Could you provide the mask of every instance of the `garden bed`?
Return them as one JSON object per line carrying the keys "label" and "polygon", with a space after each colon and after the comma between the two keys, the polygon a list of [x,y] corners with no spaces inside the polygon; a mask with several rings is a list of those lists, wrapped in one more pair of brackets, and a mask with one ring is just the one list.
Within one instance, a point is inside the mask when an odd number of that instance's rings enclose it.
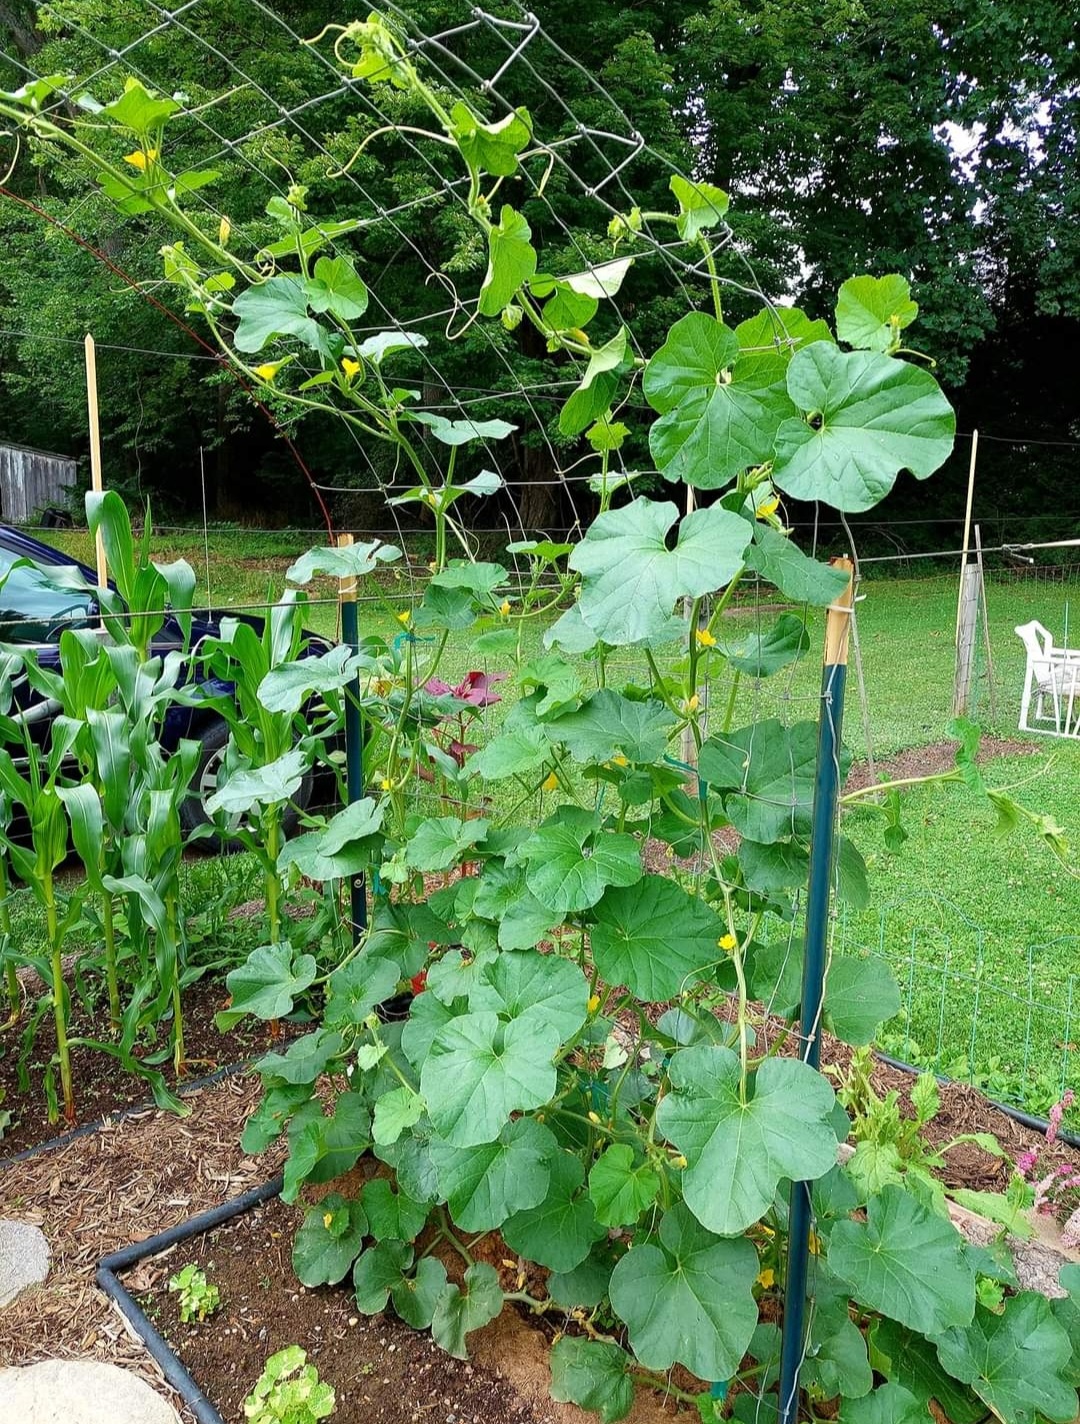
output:
{"label": "garden bed", "polygon": [[[307,1290],[295,1279],[290,1260],[292,1240],[304,1214],[304,1204],[288,1205],[275,1198],[128,1271],[122,1281],[227,1424],[243,1424],[243,1402],[270,1354],[298,1343],[337,1393],[334,1424],[411,1424],[431,1420],[447,1424],[583,1424],[596,1416],[550,1400],[547,1354],[554,1331],[568,1323],[560,1317],[537,1318],[508,1305],[498,1319],[469,1337],[470,1361],[457,1361],[440,1350],[427,1332],[415,1332],[391,1314],[368,1317],[357,1311],[349,1284]],[[939,1174],[949,1187],[980,1191],[1003,1191],[1017,1155],[1039,1147],[1047,1161],[1080,1167],[1080,1153],[1060,1142],[1048,1150],[1044,1137],[1004,1114],[967,1084],[942,1083],[940,1110],[923,1132],[929,1146],[943,1146],[963,1134],[992,1132],[1006,1151],[1004,1160],[967,1141],[949,1151],[947,1169]],[[222,1308],[203,1324],[181,1324],[176,1296],[167,1290],[170,1276],[191,1261],[221,1290]],[[1058,1295],[1057,1274],[1062,1263],[1051,1226],[1043,1240],[1010,1242],[1024,1287]],[[513,1290],[517,1263],[495,1232],[473,1246],[475,1254],[497,1268],[504,1290]],[[872,1078],[876,1092],[898,1091],[905,1116],[911,1115],[912,1074],[876,1061]],[[673,1399],[641,1393],[630,1418],[638,1424],[656,1424],[680,1412]],[[988,1243],[998,1233],[990,1224],[969,1218],[960,1225],[972,1239]],[[826,1035],[825,1060],[844,1068],[851,1050]],[[367,1174],[364,1163],[332,1187],[352,1196],[348,1183]],[[460,1262],[449,1252],[443,1258],[452,1279],[460,1276]],[[675,1383],[701,1388],[680,1368]]]}
{"label": "garden bed", "polygon": [[[191,985],[184,993],[184,1034],[188,1073],[178,1080],[168,1054],[160,1067],[171,1090],[183,1092],[185,1084],[211,1074],[223,1064],[239,1064],[268,1049],[270,1041],[266,1025],[247,1019],[224,1036],[215,1025],[215,1014],[225,1006],[229,994],[220,981],[204,980]],[[21,1090],[18,1081],[19,1029],[5,1039],[0,1054],[0,1101],[13,1120],[0,1137],[0,1160],[65,1135],[72,1127],[62,1119],[49,1123],[43,1084],[45,1069],[55,1050],[55,1026],[50,1013],[41,1019],[27,1064],[30,1080],[29,1091]],[[71,1049],[79,1123],[89,1125],[119,1112],[152,1106],[150,1085],[111,1054],[83,1045]],[[102,1037],[105,1027],[76,1006],[70,1028],[71,1036]],[[155,1054],[167,1044],[168,1024],[160,1024],[157,1044],[136,1046],[136,1056]]]}
{"label": "garden bed", "polygon": [[[144,1287],[140,1303],[227,1424],[243,1424],[242,1404],[271,1353],[298,1342],[336,1393],[334,1424],[412,1424],[419,1420],[470,1424],[474,1421],[540,1424],[563,1417],[586,1420],[584,1412],[547,1400],[548,1374],[529,1337],[499,1321],[469,1340],[474,1352],[489,1358],[497,1351],[478,1335],[493,1334],[502,1344],[503,1366],[496,1371],[474,1361],[459,1361],[441,1351],[427,1333],[417,1332],[391,1316],[360,1316],[347,1285],[308,1291],[297,1282],[290,1263],[291,1242],[304,1211],[275,1199],[161,1258],[147,1262],[124,1278],[128,1290]],[[180,1324],[176,1296],[168,1293],[167,1282],[177,1268],[194,1261],[222,1291],[222,1308],[201,1326]]]}

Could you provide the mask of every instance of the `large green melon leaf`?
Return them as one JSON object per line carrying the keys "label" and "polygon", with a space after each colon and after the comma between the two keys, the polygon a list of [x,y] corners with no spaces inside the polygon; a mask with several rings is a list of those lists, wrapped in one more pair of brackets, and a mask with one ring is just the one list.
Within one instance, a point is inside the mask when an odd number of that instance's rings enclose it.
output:
{"label": "large green melon leaf", "polygon": [[541,1107],[554,1095],[557,1075],[552,1059],[561,1042],[556,1029],[532,1017],[505,1023],[493,1012],[478,1012],[455,1018],[438,1030],[422,1067],[420,1085],[436,1134],[459,1148],[494,1142],[512,1113]]}
{"label": "large green melon leaf", "polygon": [[871,508],[889,493],[902,468],[923,480],[941,466],[952,451],[956,416],[931,373],[891,357],[866,351],[842,352],[831,343],[816,342],[797,353],[788,367],[787,389],[803,416],[785,420],[777,432],[772,481],[793,498],[819,501],[844,512],[860,512]]}
{"label": "large green melon leaf", "polygon": [[1058,1424],[1072,1424],[1080,1408],[1076,1391],[1065,1378],[1074,1347],[1063,1327],[1053,1315],[1050,1302],[1041,1294],[1027,1290],[1007,1299],[1000,1316],[980,1306],[969,1326],[947,1330],[936,1342],[939,1358],[947,1371],[970,1386],[1004,1424],[1033,1424],[1036,1419],[1049,1419]]}
{"label": "large green melon leaf", "polygon": [[901,1186],[887,1185],[868,1203],[865,1221],[841,1221],[832,1226],[827,1260],[831,1270],[848,1284],[859,1302],[903,1324],[934,1336],[952,1327],[970,1325],[975,1311],[975,1272],[965,1249],[965,1243],[948,1218],[935,1214]]}
{"label": "large green melon leaf", "polygon": [[556,1341],[551,1352],[551,1398],[558,1402],[570,1402],[599,1414],[602,1424],[612,1424],[628,1415],[633,1402],[634,1384],[629,1374],[630,1358],[618,1345],[603,1341],[590,1341],[580,1337],[563,1336]]}
{"label": "large green melon leaf", "polygon": [[686,1204],[702,1224],[719,1235],[736,1235],[757,1221],[768,1207],[782,1179],[813,1180],[825,1174],[836,1162],[837,1139],[829,1120],[836,1096],[822,1075],[799,1060],[768,1058],[752,1076],[746,1102],[741,1101],[739,1055],[724,1046],[699,1046],[676,1052],[669,1065],[671,1090],[657,1108],[658,1129],[689,1159],[682,1182]]}
{"label": "large green melon leaf", "polygon": [[632,644],[665,633],[677,599],[698,596],[723,588],[741,567],[751,533],[747,520],[717,506],[696,510],[682,520],[674,548],[668,548],[666,535],[679,517],[675,504],[639,498],[620,508],[600,514],[570,556],[569,566],[583,575],[578,607],[583,620],[599,638],[612,645]]}
{"label": "large green melon leaf", "polygon": [[502,953],[481,970],[479,981],[469,994],[469,1012],[492,1011],[504,1018],[522,1021],[531,1020],[553,1029],[562,1041],[569,1039],[585,1022],[589,992],[589,983],[577,965],[553,953],[545,954],[533,949]]}
{"label": "large green melon leaf", "polygon": [[487,1231],[501,1226],[513,1213],[537,1206],[547,1195],[550,1178],[550,1165],[558,1150],[556,1140],[548,1129],[531,1118],[523,1117],[506,1124],[494,1142],[467,1148],[455,1147],[435,1137],[428,1147],[436,1170],[440,1193],[445,1197],[456,1225],[465,1232]]}
{"label": "large green melon leaf", "polygon": [[817,728],[815,722],[801,722],[787,728],[775,718],[767,718],[730,733],[713,735],[702,745],[699,760],[700,775],[715,789],[724,793],[725,810],[735,829],[750,840],[764,844],[809,831],[817,752]]}
{"label": "large green melon leaf", "polygon": [[782,357],[768,353],[741,359],[737,334],[708,314],[693,312],[674,323],[665,342],[648,363],[643,379],[643,392],[660,417],[649,430],[649,446],[657,466],[670,479],[707,489],[725,488],[747,468],[771,459],[777,429],[795,411],[784,381],[785,365]]}
{"label": "large green melon leaf", "polygon": [[692,896],[666,876],[646,875],[633,886],[608,888],[597,906],[590,939],[593,960],[606,983],[624,985],[638,998],[657,1002],[678,995],[700,974],[724,956],[717,943],[727,930],[717,913],[696,896]]}
{"label": "large green melon leaf", "polygon": [[717,1238],[696,1221],[683,1203],[666,1212],[660,1226],[658,1242],[637,1246],[620,1259],[612,1275],[609,1292],[612,1309],[627,1326],[635,1356],[647,1369],[665,1371],[678,1362],[705,1380],[727,1380],[737,1371],[757,1325],[758,1309],[751,1291],[760,1266],[753,1245],[744,1237],[725,1240]]}
{"label": "large green melon leaf", "polygon": [[548,1191],[542,1202],[511,1217],[503,1226],[503,1236],[511,1249],[555,1272],[569,1272],[585,1260],[593,1243],[606,1235],[606,1228],[597,1222],[592,1200],[583,1188],[584,1168],[580,1159],[565,1151],[559,1151],[551,1161]]}

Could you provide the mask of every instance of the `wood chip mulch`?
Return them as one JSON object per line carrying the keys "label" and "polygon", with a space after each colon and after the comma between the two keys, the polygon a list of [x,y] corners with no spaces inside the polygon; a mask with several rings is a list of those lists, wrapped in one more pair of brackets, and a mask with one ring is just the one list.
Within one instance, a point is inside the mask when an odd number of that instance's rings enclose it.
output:
{"label": "wood chip mulch", "polygon": [[[180,1406],[156,1366],[109,1299],[93,1283],[97,1264],[104,1255],[175,1225],[257,1185],[278,1171],[284,1152],[277,1146],[257,1160],[246,1157],[240,1146],[241,1127],[261,1096],[259,1082],[245,1076],[215,1084],[189,1100],[194,1110],[187,1119],[154,1110],[107,1126],[62,1148],[15,1163],[0,1172],[0,1216],[42,1226],[54,1254],[47,1283],[0,1312],[0,1366],[29,1364],[47,1358],[91,1358],[115,1363],[134,1371]],[[181,1409],[186,1424],[193,1418]]]}

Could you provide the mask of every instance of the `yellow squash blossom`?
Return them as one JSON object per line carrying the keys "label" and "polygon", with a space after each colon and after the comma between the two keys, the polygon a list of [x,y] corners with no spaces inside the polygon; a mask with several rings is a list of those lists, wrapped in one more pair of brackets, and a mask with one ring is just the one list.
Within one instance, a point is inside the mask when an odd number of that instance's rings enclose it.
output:
{"label": "yellow squash blossom", "polygon": [[623,754],[617,754],[611,758],[611,764],[617,767],[623,768],[629,765],[628,760]]}
{"label": "yellow squash blossom", "polygon": [[549,791],[554,791],[558,789],[559,781],[557,774],[553,770],[545,779],[542,784],[542,790]]}
{"label": "yellow squash blossom", "polygon": [[276,362],[266,363],[252,369],[254,373],[259,379],[268,382],[272,382],[284,362]]}
{"label": "yellow squash blossom", "polygon": [[136,150],[130,154],[124,156],[124,161],[137,169],[141,172],[145,171],[149,163],[155,161],[158,157],[158,150],[153,148],[145,150]]}
{"label": "yellow squash blossom", "polygon": [[698,628],[695,632],[695,639],[700,646],[707,647],[712,647],[716,645],[716,640],[714,636],[708,628]]}
{"label": "yellow squash blossom", "polygon": [[343,356],[341,363],[342,368],[347,378],[351,381],[360,373],[362,366],[360,362]]}
{"label": "yellow squash blossom", "polygon": [[410,610],[403,610],[396,615],[397,619],[403,626],[409,623],[412,615]]}
{"label": "yellow squash blossom", "polygon": [[771,1288],[775,1282],[775,1274],[771,1268],[766,1268],[761,1271],[757,1277],[755,1283],[767,1290]]}
{"label": "yellow squash blossom", "polygon": [[218,238],[220,245],[224,247],[228,242],[229,237],[231,233],[231,222],[227,216],[223,216],[220,220]]}
{"label": "yellow squash blossom", "polygon": [[718,947],[727,952],[733,951],[736,947],[737,941],[734,935],[727,933],[718,940]]}
{"label": "yellow squash blossom", "polygon": [[599,995],[594,994],[588,999],[587,1006],[587,1012],[592,1015],[598,1010],[601,1001]]}
{"label": "yellow squash blossom", "polygon": [[767,518],[775,513],[779,507],[779,498],[774,496],[756,508],[756,514],[762,518]]}
{"label": "yellow squash blossom", "polygon": [[505,618],[509,616],[511,609],[511,605],[509,599],[504,599],[501,604],[499,610],[501,616]]}

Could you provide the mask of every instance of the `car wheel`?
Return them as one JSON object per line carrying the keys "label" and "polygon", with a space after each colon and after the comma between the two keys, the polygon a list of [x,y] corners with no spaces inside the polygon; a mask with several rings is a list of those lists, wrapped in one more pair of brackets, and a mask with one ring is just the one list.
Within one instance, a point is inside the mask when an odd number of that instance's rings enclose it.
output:
{"label": "car wheel", "polygon": [[[192,781],[191,792],[180,805],[180,819],[185,832],[191,833],[205,826],[215,824],[204,803],[217,791],[218,781],[229,740],[229,727],[223,720],[216,719],[204,726],[194,739],[200,742],[201,750]],[[283,830],[286,838],[295,834],[300,825],[300,810],[306,808],[310,801],[314,785],[313,773],[308,771],[283,817]],[[199,842],[209,850],[240,849],[239,842],[217,835]],[[239,826],[243,818],[241,812],[225,821],[230,831]]]}

